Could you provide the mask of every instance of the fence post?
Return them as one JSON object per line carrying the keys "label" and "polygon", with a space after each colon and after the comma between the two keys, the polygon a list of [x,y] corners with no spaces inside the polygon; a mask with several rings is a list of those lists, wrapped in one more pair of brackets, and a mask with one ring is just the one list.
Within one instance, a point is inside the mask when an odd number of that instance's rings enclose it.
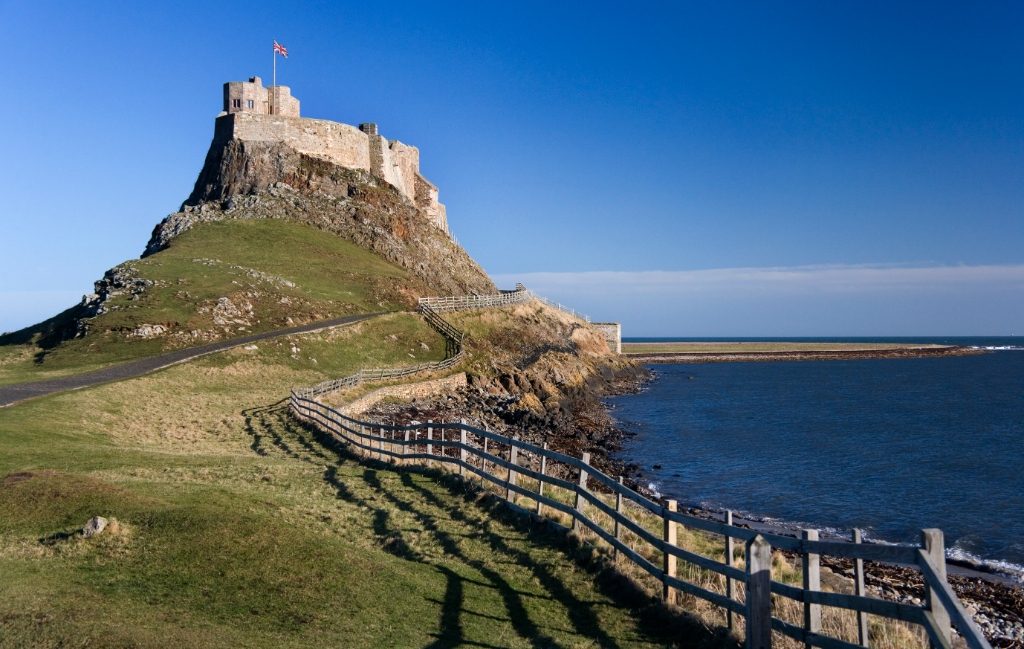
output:
{"label": "fence post", "polygon": [[388,431],[386,447],[388,452],[387,461],[389,464],[393,464],[395,460],[393,456],[394,450],[394,446],[393,441],[396,433],[394,420],[392,420]]}
{"label": "fence post", "polygon": [[[486,436],[484,436],[483,441],[483,451],[484,455],[488,454],[488,446],[489,438]],[[487,461],[485,456],[481,456],[481,469],[485,472],[487,472]],[[483,428],[484,431],[487,432],[486,424]]]}
{"label": "fence post", "polygon": [[[854,585],[855,595],[862,597],[866,595],[865,590],[865,579],[864,560],[859,558],[854,560]],[[864,647],[868,647],[868,623],[867,614],[862,611],[857,611],[858,643]],[[856,544],[862,543],[862,531],[859,529],[853,529],[853,542]]]}
{"label": "fence post", "polygon": [[518,447],[514,445],[510,445],[509,457],[509,461],[512,466],[508,471],[508,475],[506,483],[506,500],[514,504],[516,500],[516,493],[510,488],[517,484],[517,472],[514,471],[512,467],[516,466],[518,462]]}
{"label": "fence post", "polygon": [[746,571],[747,575],[746,594],[747,604],[746,625],[746,649],[770,649],[772,644],[770,583],[771,579],[771,545],[759,534],[746,543]]}
{"label": "fence post", "polygon": [[[945,581],[947,575],[944,544],[944,535],[941,529],[923,529],[922,533],[922,546],[939,577]],[[945,608],[933,594],[927,580],[925,580],[925,598],[927,610],[931,612],[936,628],[937,633],[949,643],[952,639],[949,614]]]}
{"label": "fence post", "polygon": [[[734,564],[735,539],[730,535],[726,535],[725,540],[725,564],[731,568]],[[726,575],[726,597],[731,600],[734,599],[734,587],[732,578]],[[727,623],[727,627],[730,631],[734,630],[734,621],[733,612],[731,609],[726,611]],[[733,513],[730,509],[725,511],[725,523],[728,527],[733,525]]]}
{"label": "fence post", "polygon": [[[584,499],[580,492],[586,490],[588,475],[586,471],[581,467],[579,473],[578,486],[575,501],[575,510],[576,514],[573,518],[573,530],[580,533],[584,527],[578,516],[583,514]],[[582,464],[589,466],[591,457],[590,453],[586,452],[582,454]]]}
{"label": "fence post", "polygon": [[[540,473],[541,477],[546,475],[546,455],[542,453],[541,456]],[[538,496],[543,496],[545,483],[542,478],[538,483]],[[541,516],[543,511],[543,504],[538,497],[536,511],[537,516]],[[549,445],[546,441],[543,445],[544,451],[548,450]]]}
{"label": "fence post", "polygon": [[[676,603],[676,589],[670,586],[667,581],[668,577],[676,577],[677,571],[677,557],[669,552],[667,547],[663,552],[663,600],[667,603]],[[667,546],[677,546],[677,523],[668,517],[667,513],[677,511],[677,501],[669,498],[665,503],[663,514],[664,531],[663,539]]]}
{"label": "fence post", "polygon": [[[820,555],[803,550],[802,555],[803,589],[807,591],[820,591]],[[819,604],[814,604],[807,602],[805,593],[804,610],[804,628],[806,632],[818,634],[821,629],[821,608]],[[805,541],[816,541],[820,538],[817,530],[806,529],[801,532],[801,538]],[[806,649],[812,649],[810,642],[805,642]]]}
{"label": "fence post", "polygon": [[[615,510],[617,515],[614,521],[614,536],[617,541],[620,540],[620,525],[619,518],[622,514],[623,502],[622,490],[624,482],[623,476],[618,476],[617,481],[620,489],[616,491],[616,497]],[[618,547],[613,544],[612,551],[613,561],[618,562]]]}
{"label": "fence post", "polygon": [[[426,452],[428,456],[433,456],[433,446],[432,442],[433,436],[433,431],[432,422],[428,420],[428,425],[426,438],[427,440],[426,448]],[[434,462],[431,458],[428,462],[428,466],[434,467]]]}
{"label": "fence post", "polygon": [[461,462],[459,472],[461,476],[465,476],[466,472],[466,465],[468,457],[468,452],[467,448],[468,444],[468,437],[467,432],[464,428],[460,428],[460,442],[461,446],[460,451],[460,460]]}
{"label": "fence post", "polygon": [[[407,455],[409,452],[410,430],[406,429],[404,433],[404,443],[402,452],[403,456]],[[402,464],[407,465],[410,461],[403,458]]]}

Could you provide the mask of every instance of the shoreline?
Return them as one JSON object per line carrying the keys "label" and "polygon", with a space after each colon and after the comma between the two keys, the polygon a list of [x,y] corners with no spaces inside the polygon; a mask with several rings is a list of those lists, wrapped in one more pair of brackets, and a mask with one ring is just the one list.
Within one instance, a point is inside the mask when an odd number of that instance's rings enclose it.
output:
{"label": "shoreline", "polygon": [[[997,648],[1024,647],[1024,578],[990,565],[946,556],[949,582],[989,641]],[[751,352],[727,355],[727,359],[697,360],[701,357],[719,357],[723,354],[684,353],[658,356],[668,359],[660,361],[642,360],[635,355],[628,356],[642,363],[756,362],[782,360],[839,360],[877,358],[907,358],[961,356],[991,353],[987,350],[969,347],[946,346],[892,350],[823,351],[818,353],[800,352]],[[925,596],[922,577],[917,567],[897,564],[867,562],[866,582],[868,589],[884,599],[919,604]],[[640,466],[623,459],[620,455],[625,438],[634,435],[620,426],[614,415],[614,408],[601,399],[617,433],[618,448],[607,450],[607,461],[621,468],[629,486],[657,501],[667,496],[647,487],[653,483]],[[746,512],[741,514],[734,511],[734,523],[739,526],[780,535],[799,537],[802,527],[794,523],[774,520],[769,516]],[[725,510],[684,503],[686,499],[680,499],[681,509],[694,516],[714,520],[722,520]],[[852,561],[822,556],[821,565],[839,576],[853,579]],[[609,396],[641,392],[646,384],[656,379],[656,373],[650,370],[646,378],[617,385]],[[849,540],[826,526],[820,530],[823,539]],[[867,543],[887,543],[870,539]]]}
{"label": "shoreline", "polygon": [[816,361],[882,359],[928,358],[979,355],[991,352],[984,349],[959,346],[928,346],[926,347],[901,347],[881,349],[865,349],[803,350],[795,349],[775,351],[726,351],[722,352],[704,351],[687,352],[683,351],[657,352],[623,352],[625,357],[646,364],[672,364],[740,362],[803,361]]}
{"label": "shoreline", "polygon": [[[450,392],[403,403],[379,403],[367,415],[399,423],[429,420],[445,420],[471,412],[478,423],[503,434],[516,434],[533,443],[550,442],[556,449],[575,455],[585,450],[593,453],[592,462],[610,475],[622,475],[629,486],[659,501],[666,496],[647,487],[649,481],[641,466],[620,458],[623,442],[633,434],[619,426],[604,397],[639,392],[656,377],[653,371],[642,370],[624,373],[597,390],[592,385],[558,417],[541,419],[523,418],[516,415],[517,395],[498,396],[472,385]],[[995,648],[1013,647],[1024,638],[1024,585],[1010,575],[947,557],[946,561],[951,585]],[[913,566],[867,562],[866,584],[873,595],[891,601],[919,604],[924,595],[921,572]],[[790,536],[799,536],[799,526],[749,512],[734,515],[735,524],[757,530]],[[851,579],[853,567],[849,561],[822,556],[822,565],[840,578]],[[690,505],[680,498],[680,509],[698,517],[721,520],[722,510]],[[821,528],[822,538],[842,538],[834,531]],[[782,552],[792,562],[794,558]]]}

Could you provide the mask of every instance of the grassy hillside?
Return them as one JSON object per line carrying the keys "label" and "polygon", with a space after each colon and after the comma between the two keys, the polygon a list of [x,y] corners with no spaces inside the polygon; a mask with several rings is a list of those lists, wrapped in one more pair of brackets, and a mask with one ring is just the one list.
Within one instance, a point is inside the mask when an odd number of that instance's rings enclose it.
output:
{"label": "grassy hillside", "polygon": [[[447,486],[425,473],[399,473],[384,467],[359,463],[288,420],[283,399],[289,388],[344,374],[359,368],[442,358],[443,342],[415,316],[394,314],[344,328],[232,350],[137,379],[24,403],[4,410],[0,420],[0,646],[351,646],[626,647],[663,646],[682,636],[651,637],[641,611],[621,606],[549,540],[489,515],[471,502],[458,503]],[[117,520],[110,531],[87,541],[72,533],[94,514]],[[708,639],[700,634],[686,636],[689,644]]]}
{"label": "grassy hillside", "polygon": [[[404,309],[412,304],[411,295],[422,293],[422,283],[375,254],[331,234],[300,223],[282,220],[234,220],[200,224],[171,241],[169,248],[140,260],[128,261],[118,267],[120,276],[131,278],[132,285],[106,301],[103,312],[87,321],[88,335],[52,346],[36,327],[0,337],[0,384],[45,378],[82,371],[115,362],[208,342],[342,315]],[[164,328],[154,336],[154,326]]]}

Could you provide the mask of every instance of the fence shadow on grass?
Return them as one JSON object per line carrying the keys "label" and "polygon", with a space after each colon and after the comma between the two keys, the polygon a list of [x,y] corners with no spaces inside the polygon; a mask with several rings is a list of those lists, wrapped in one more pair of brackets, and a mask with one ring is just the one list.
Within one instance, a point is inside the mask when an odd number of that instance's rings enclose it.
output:
{"label": "fence shadow on grass", "polygon": [[[497,624],[509,624],[517,635],[536,647],[565,647],[553,634],[559,631],[590,639],[598,646],[616,649],[621,643],[603,624],[597,609],[609,602],[587,600],[559,575],[556,565],[538,561],[515,542],[523,542],[542,551],[557,551],[588,573],[599,592],[638,620],[645,633],[635,641],[672,646],[730,648],[739,644],[722,631],[711,631],[692,616],[669,609],[614,570],[590,548],[552,526],[508,506],[505,501],[454,474],[420,466],[399,468],[385,463],[357,457],[330,434],[298,423],[288,413],[286,400],[242,412],[253,451],[263,457],[275,451],[295,460],[326,466],[322,478],[335,492],[338,498],[370,511],[368,526],[381,547],[395,556],[432,565],[444,579],[444,595],[432,602],[440,606],[439,632],[428,646],[433,649],[470,645],[485,647],[490,645],[465,637],[466,616],[491,619]],[[540,586],[542,593],[522,591],[502,573],[499,562],[480,560],[465,548],[470,543],[480,544],[488,553],[507,558],[506,563],[526,568],[530,580]],[[554,629],[532,618],[529,604],[541,597],[564,610],[571,629]],[[491,589],[501,601],[505,617],[469,610],[465,592],[471,588]],[[422,532],[415,534],[403,528],[394,514],[412,519]]]}

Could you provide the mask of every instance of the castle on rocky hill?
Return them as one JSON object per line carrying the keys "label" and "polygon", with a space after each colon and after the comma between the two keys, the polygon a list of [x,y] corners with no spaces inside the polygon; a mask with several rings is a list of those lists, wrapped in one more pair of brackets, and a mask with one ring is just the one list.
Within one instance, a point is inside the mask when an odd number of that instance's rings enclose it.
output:
{"label": "castle on rocky hill", "polygon": [[449,233],[445,206],[438,201],[438,188],[419,173],[419,149],[396,141],[389,141],[378,134],[376,123],[363,123],[357,127],[332,121],[300,117],[300,103],[286,86],[263,87],[261,77],[251,77],[247,82],[225,82],[223,111],[216,120],[216,138],[256,142],[282,142],[300,153],[324,160],[343,167],[367,171],[390,184],[422,211],[437,228]]}

